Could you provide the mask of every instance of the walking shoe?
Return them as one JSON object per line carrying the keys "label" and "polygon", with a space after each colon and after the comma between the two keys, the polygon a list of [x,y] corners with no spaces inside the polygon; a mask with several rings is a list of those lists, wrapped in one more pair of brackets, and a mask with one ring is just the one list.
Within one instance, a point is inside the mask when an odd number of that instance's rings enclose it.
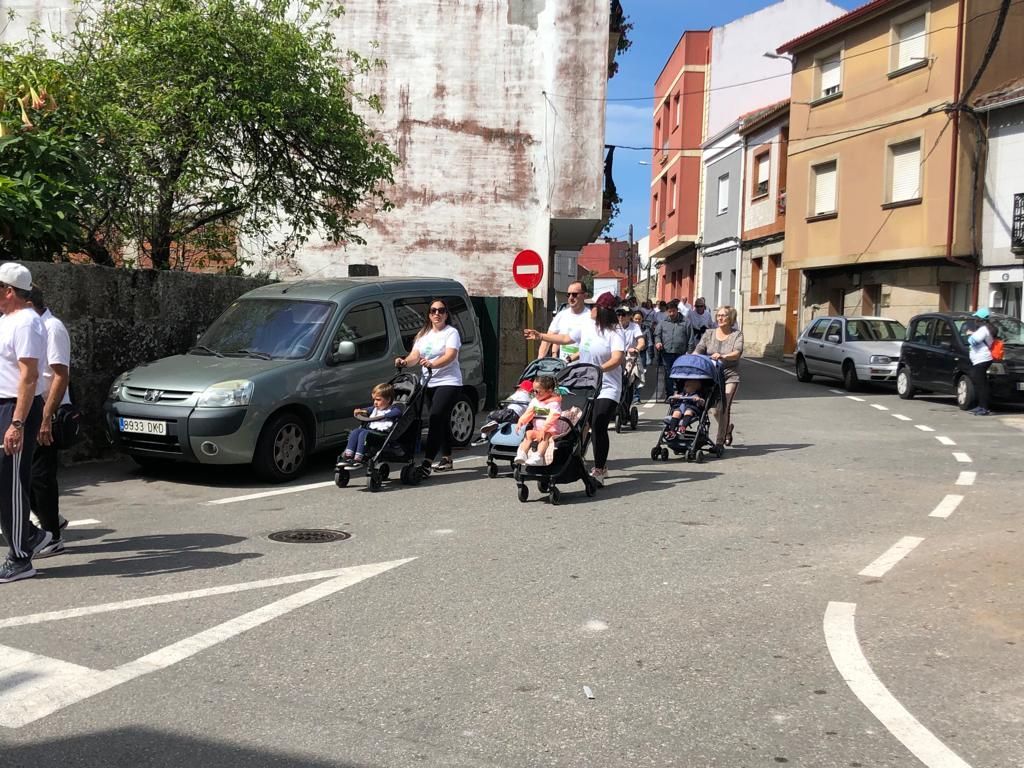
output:
{"label": "walking shoe", "polygon": [[36,551],[34,555],[35,559],[50,557],[65,553],[64,543],[60,537],[52,540],[47,544]]}
{"label": "walking shoe", "polygon": [[429,477],[431,473],[431,461],[428,459],[424,459],[421,464],[418,468],[418,471],[423,478]]}
{"label": "walking shoe", "polygon": [[365,461],[365,457],[361,453],[356,453],[352,458],[352,464],[356,466],[362,465]]}
{"label": "walking shoe", "polygon": [[355,455],[353,451],[346,449],[339,458],[339,462],[350,462]]}
{"label": "walking shoe", "polygon": [[527,459],[527,455],[522,451],[518,451],[514,460],[513,459],[513,464],[521,465],[526,463]]}
{"label": "walking shoe", "polygon": [[39,530],[39,534],[36,540],[30,545],[34,557],[38,553],[52,541],[53,536],[49,531],[43,530]]}
{"label": "walking shoe", "polygon": [[607,469],[600,469],[595,467],[591,470],[590,475],[591,479],[595,481],[598,486],[604,486],[608,474]]}
{"label": "walking shoe", "polygon": [[68,526],[69,522],[63,515],[58,515],[59,519],[59,530],[62,531]]}
{"label": "walking shoe", "polygon": [[0,583],[7,583],[30,578],[36,575],[36,571],[32,566],[30,561],[22,563],[17,563],[9,559],[7,559],[0,568]]}
{"label": "walking shoe", "polygon": [[525,466],[545,466],[544,456],[535,451],[528,456],[525,462]]}
{"label": "walking shoe", "polygon": [[992,412],[990,410],[982,408],[978,408],[973,414],[979,416],[984,416],[991,415]]}
{"label": "walking shoe", "polygon": [[449,457],[442,457],[433,466],[434,471],[449,471],[454,469],[453,460]]}

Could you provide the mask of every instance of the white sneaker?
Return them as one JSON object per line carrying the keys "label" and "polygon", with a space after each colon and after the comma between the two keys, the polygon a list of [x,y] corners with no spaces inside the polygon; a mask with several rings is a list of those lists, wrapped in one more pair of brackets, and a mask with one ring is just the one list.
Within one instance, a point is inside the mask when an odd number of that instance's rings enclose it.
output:
{"label": "white sneaker", "polygon": [[545,461],[543,456],[537,452],[532,452],[525,462],[526,466],[545,466]]}
{"label": "white sneaker", "polygon": [[514,464],[521,465],[525,464],[527,461],[527,455],[520,450],[513,461]]}

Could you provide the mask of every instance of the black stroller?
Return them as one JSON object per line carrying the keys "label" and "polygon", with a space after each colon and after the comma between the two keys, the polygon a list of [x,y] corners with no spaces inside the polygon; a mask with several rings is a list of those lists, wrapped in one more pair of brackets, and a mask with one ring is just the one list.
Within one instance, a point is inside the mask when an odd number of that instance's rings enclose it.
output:
{"label": "black stroller", "polygon": [[615,416],[615,432],[620,434],[625,426],[633,430],[637,429],[639,414],[638,409],[634,401],[640,377],[639,370],[638,353],[627,354],[622,376],[622,384],[620,397]]}
{"label": "black stroller", "polygon": [[[402,411],[387,431],[376,432],[371,430],[367,436],[365,469],[367,478],[367,488],[375,493],[389,477],[392,463],[403,464],[400,475],[401,481],[407,485],[418,485],[424,476],[414,461],[417,440],[421,431],[421,412],[424,399],[425,384],[429,379],[429,370],[427,378],[421,381],[417,375],[407,372],[399,373],[389,380],[395,391],[394,404],[401,406]],[[335,484],[342,489],[349,484],[352,472],[339,455],[335,469]],[[369,423],[369,419],[356,416],[357,421]]]}
{"label": "black stroller", "polygon": [[[501,425],[490,437],[487,458],[487,477],[496,478],[499,471],[498,462],[508,461],[511,466],[523,437],[522,431],[517,431],[515,423]],[[557,376],[566,364],[561,358],[553,357],[538,358],[529,363],[520,374],[519,383],[532,380],[541,375]],[[498,404],[502,406],[519,405],[513,401],[505,400]],[[520,412],[524,412],[527,406],[524,402]]]}
{"label": "black stroller", "polygon": [[552,464],[539,466],[515,465],[514,475],[519,501],[526,502],[529,496],[527,481],[537,481],[540,492],[548,494],[549,503],[559,504],[560,492],[558,485],[580,481],[584,483],[586,496],[594,496],[598,484],[588,475],[584,458],[589,439],[589,428],[596,399],[602,387],[602,372],[599,366],[585,363],[574,363],[563,368],[556,378],[557,384],[569,390],[569,394],[562,396],[562,414],[574,407],[579,408],[581,416],[574,425],[565,415],[561,417],[568,425],[567,431],[555,439]]}
{"label": "black stroller", "polygon": [[699,393],[705,402],[699,417],[684,429],[680,427],[669,436],[669,419],[678,402],[670,399],[668,414],[656,444],[651,450],[651,460],[667,461],[670,449],[674,454],[683,456],[685,461],[703,462],[705,451],[719,457],[722,453],[710,437],[710,411],[720,403],[724,393],[724,382],[721,364],[708,357],[699,355],[682,355],[674,362],[670,374],[675,392],[681,394],[685,381],[698,381],[701,385]]}

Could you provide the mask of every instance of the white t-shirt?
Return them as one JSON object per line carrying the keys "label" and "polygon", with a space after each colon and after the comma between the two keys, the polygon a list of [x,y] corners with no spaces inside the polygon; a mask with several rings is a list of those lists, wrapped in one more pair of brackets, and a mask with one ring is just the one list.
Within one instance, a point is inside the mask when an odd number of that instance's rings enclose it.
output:
{"label": "white t-shirt", "polygon": [[[567,307],[556,314],[549,327],[548,333],[572,336],[573,329],[580,329],[593,324],[589,308],[585,306],[582,312],[576,313],[571,308]],[[579,349],[576,344],[560,345],[559,357],[564,360],[568,360],[569,356],[577,353]]]}
{"label": "white t-shirt", "polygon": [[974,365],[994,359],[991,352],[991,345],[994,340],[986,324],[982,324],[979,328],[968,336],[969,352],[970,362]]}
{"label": "white t-shirt", "polygon": [[710,309],[706,308],[702,313],[698,313],[695,309],[691,309],[687,314],[686,318],[688,323],[695,329],[699,331],[714,327],[716,322]]}
{"label": "white t-shirt", "polygon": [[[37,359],[41,374],[46,360],[46,330],[38,314],[32,308],[23,308],[0,318],[0,398],[17,398],[20,379],[19,359],[30,358]],[[36,388],[36,395],[43,394],[44,378],[40,375]]]}
{"label": "white t-shirt", "polygon": [[643,337],[643,332],[640,326],[634,322],[630,322],[630,324],[624,327],[620,325],[618,330],[624,341],[625,349],[635,348],[637,339]]}
{"label": "white t-shirt", "polygon": [[[54,374],[52,366],[58,364],[70,367],[71,345],[69,335],[64,324],[47,309],[40,317],[43,323],[46,334],[46,359],[45,364],[40,363],[40,376],[43,381],[42,396],[46,399],[52,385]],[[69,392],[66,388],[60,405],[71,404]]]}
{"label": "white t-shirt", "polygon": [[[461,338],[458,331],[454,326],[449,325],[439,330],[431,330],[415,341],[414,350],[418,351],[422,359],[433,360],[439,358],[449,349],[453,349],[457,351],[461,348]],[[427,386],[431,388],[442,386],[459,386],[463,384],[461,369],[457,355],[452,361],[442,367],[433,369],[433,374]]]}
{"label": "white t-shirt", "polygon": [[[615,351],[625,352],[623,335],[614,330],[600,332],[592,321],[586,328],[574,330],[570,335],[579,344],[580,361],[601,366],[608,362]],[[597,399],[610,399],[617,402],[621,396],[622,378],[622,367],[618,366],[613,369],[603,371],[602,388]]]}

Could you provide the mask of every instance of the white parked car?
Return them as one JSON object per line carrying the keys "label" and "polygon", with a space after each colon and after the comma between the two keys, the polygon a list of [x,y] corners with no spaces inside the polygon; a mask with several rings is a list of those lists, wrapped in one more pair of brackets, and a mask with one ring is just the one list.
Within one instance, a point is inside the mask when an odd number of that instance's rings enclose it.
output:
{"label": "white parked car", "polygon": [[795,360],[796,373],[799,381],[808,382],[816,375],[840,379],[847,390],[855,390],[861,382],[894,383],[901,349],[906,333],[906,327],[896,320],[880,317],[859,317],[827,316],[816,318],[806,327],[798,339]]}

